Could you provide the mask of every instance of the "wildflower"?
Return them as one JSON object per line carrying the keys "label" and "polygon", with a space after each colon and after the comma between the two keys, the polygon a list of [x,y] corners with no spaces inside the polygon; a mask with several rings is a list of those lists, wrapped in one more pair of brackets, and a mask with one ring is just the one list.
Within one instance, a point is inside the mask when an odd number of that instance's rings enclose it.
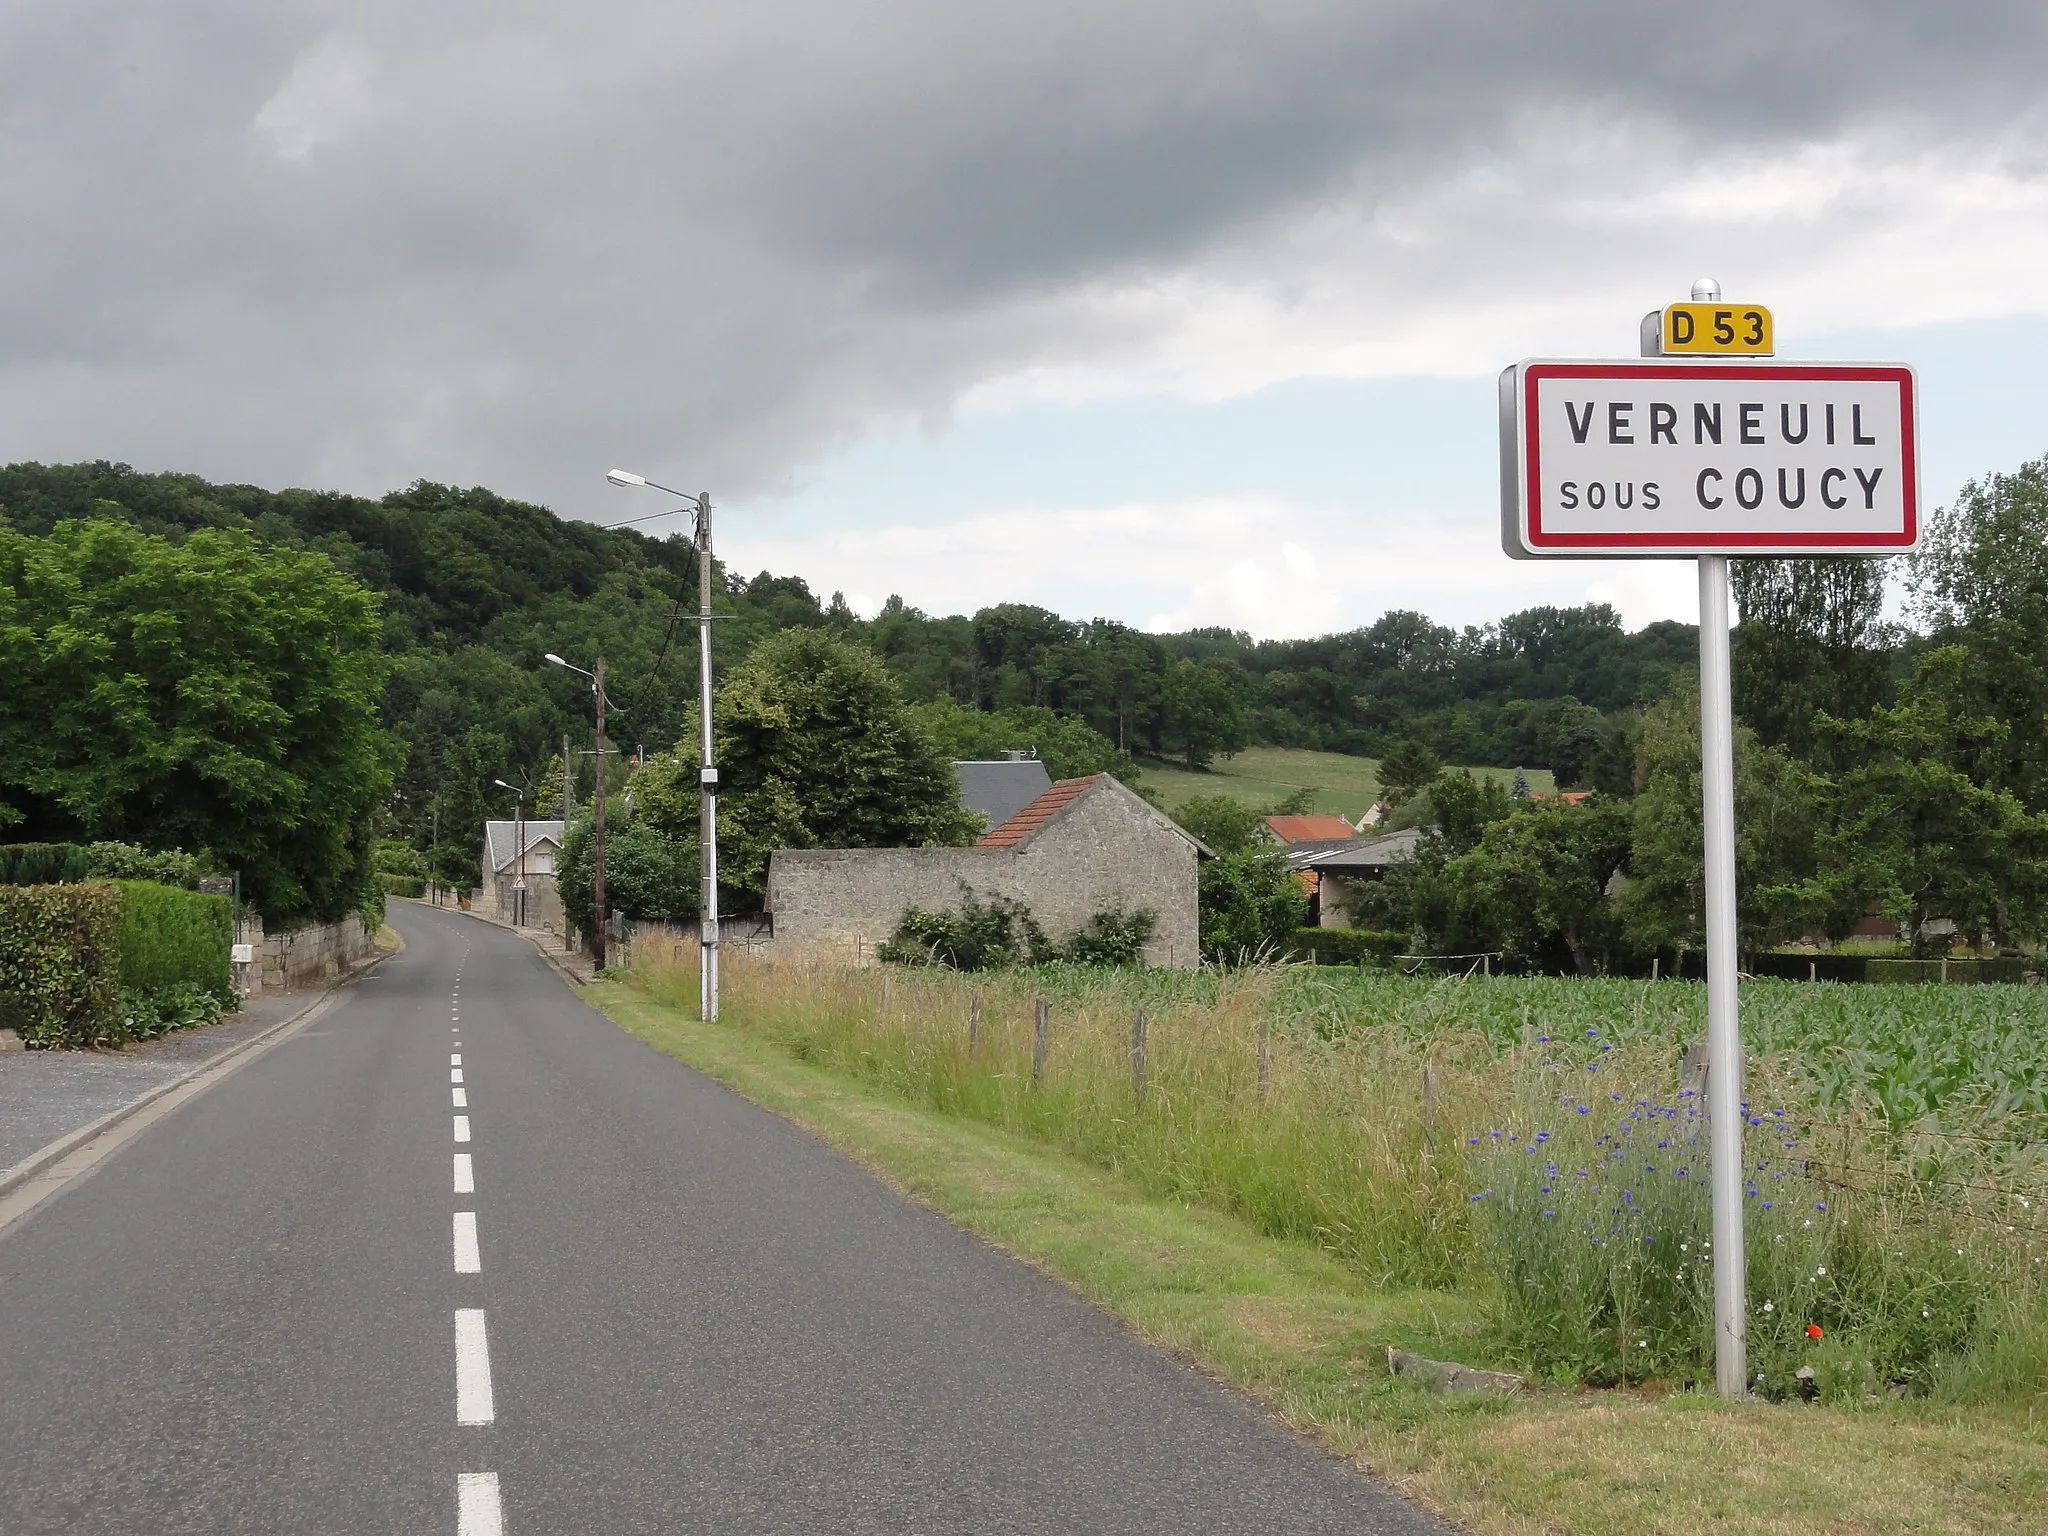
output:
{"label": "wildflower", "polygon": [[1544,1130],[1538,1132],[1534,1139],[1535,1143],[1540,1144],[1547,1141],[1551,1137],[1551,1132]]}
{"label": "wildflower", "polygon": [[1556,1214],[1554,1210],[1546,1209],[1541,1213],[1543,1218],[1548,1219],[1554,1219]]}
{"label": "wildflower", "polygon": [[1621,1093],[1617,1092],[1610,1092],[1610,1099],[1616,1102],[1620,1101],[1622,1097]]}
{"label": "wildflower", "polygon": [[1817,1201],[1814,1208],[1818,1211],[1825,1212],[1828,1208],[1825,1201]]}
{"label": "wildflower", "polygon": [[1588,1027],[1586,1033],[1588,1037],[1597,1037],[1600,1031],[1594,1027]]}
{"label": "wildflower", "polygon": [[1823,1337],[1823,1330],[1820,1324],[1810,1323],[1806,1329],[1807,1336],[1817,1341]]}
{"label": "wildflower", "polygon": [[1474,1194],[1468,1197],[1470,1201],[1475,1202],[1482,1200],[1492,1193],[1491,1189],[1487,1189]]}
{"label": "wildflower", "polygon": [[1676,1170],[1677,1176],[1682,1178],[1689,1176],[1689,1170],[1685,1168],[1680,1168]]}
{"label": "wildflower", "polygon": [[1679,1246],[1681,1252],[1689,1252],[1689,1244],[1681,1243]]}
{"label": "wildflower", "polygon": [[1802,1221],[1802,1228],[1810,1228],[1813,1224],[1811,1218],[1808,1218]]}
{"label": "wildflower", "polygon": [[1589,1106],[1579,1103],[1576,1107],[1577,1113],[1583,1116],[1589,1114]]}
{"label": "wildflower", "polygon": [[1774,1303],[1770,1301],[1766,1301],[1763,1306],[1762,1310],[1767,1314],[1773,1313],[1775,1309]]}
{"label": "wildflower", "polygon": [[1552,1037],[1547,1034],[1542,1034],[1537,1037],[1539,1043],[1549,1043]]}
{"label": "wildflower", "polygon": [[1825,1266],[1819,1266],[1816,1271],[1816,1278],[1826,1277],[1828,1272]]}
{"label": "wildflower", "polygon": [[1638,1348],[1647,1348],[1647,1340],[1638,1340]]}
{"label": "wildflower", "polygon": [[1598,1072],[1598,1063],[1588,1063],[1586,1069],[1589,1072]]}
{"label": "wildflower", "polygon": [[1929,1308],[1923,1306],[1921,1314],[1923,1318],[1928,1318],[1931,1316],[1931,1312]]}
{"label": "wildflower", "polygon": [[1467,1137],[1467,1145],[1478,1145],[1480,1141],[1479,1136]]}
{"label": "wildflower", "polygon": [[1762,1209],[1772,1209],[1774,1202],[1767,1200],[1761,1201]]}

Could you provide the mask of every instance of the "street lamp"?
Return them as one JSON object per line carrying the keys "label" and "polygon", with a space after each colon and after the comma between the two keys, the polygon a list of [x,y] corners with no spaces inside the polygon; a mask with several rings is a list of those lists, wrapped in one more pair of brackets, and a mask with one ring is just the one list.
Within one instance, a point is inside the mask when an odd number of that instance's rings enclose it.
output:
{"label": "street lamp", "polygon": [[497,786],[506,788],[515,794],[516,834],[519,858],[519,873],[514,885],[515,899],[514,910],[516,927],[524,927],[524,911],[527,887],[526,876],[526,841],[524,833],[523,802],[523,790],[500,778],[493,781]]}
{"label": "street lamp", "polygon": [[596,761],[593,848],[593,909],[592,957],[594,966],[601,969],[606,964],[605,855],[606,807],[605,725],[607,701],[604,685],[605,662],[601,654],[594,659],[594,670],[588,671],[574,665],[555,653],[544,653],[544,660],[590,678],[595,704]]}
{"label": "street lamp", "polygon": [[[614,486],[652,488],[691,503],[696,519],[695,538],[699,559],[700,625],[700,846],[701,864],[700,933],[700,1017],[707,1021],[717,1019],[719,995],[719,942],[716,834],[717,770],[714,763],[712,716],[712,505],[708,493],[691,494],[676,491],[628,470],[611,469],[605,479]],[[626,521],[644,521],[671,514],[663,513]]]}

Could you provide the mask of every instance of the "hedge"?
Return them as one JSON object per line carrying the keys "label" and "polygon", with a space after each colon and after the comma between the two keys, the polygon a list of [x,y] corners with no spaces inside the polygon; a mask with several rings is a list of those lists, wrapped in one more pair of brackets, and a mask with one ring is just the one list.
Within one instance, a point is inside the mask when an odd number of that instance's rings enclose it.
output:
{"label": "hedge", "polygon": [[424,878],[386,872],[378,872],[378,881],[386,896],[416,899],[425,896],[426,882]]}
{"label": "hedge", "polygon": [[1290,958],[1313,959],[1317,964],[1390,966],[1395,956],[1408,952],[1409,938],[1406,933],[1340,928],[1297,928],[1293,933],[1288,949]]}
{"label": "hedge", "polygon": [[0,886],[0,1025],[16,1030],[27,1045],[80,1047],[124,1042],[118,1008],[120,982],[122,893],[111,885],[72,883],[28,886]]}
{"label": "hedge", "polygon": [[20,843],[16,844],[0,844],[0,886],[33,886],[84,881],[88,876],[88,851],[80,845],[64,843]]}
{"label": "hedge", "polygon": [[233,928],[230,898],[143,881],[120,881],[120,923],[119,942],[121,986],[148,991],[189,984],[204,989],[226,1004],[231,998],[231,952]]}

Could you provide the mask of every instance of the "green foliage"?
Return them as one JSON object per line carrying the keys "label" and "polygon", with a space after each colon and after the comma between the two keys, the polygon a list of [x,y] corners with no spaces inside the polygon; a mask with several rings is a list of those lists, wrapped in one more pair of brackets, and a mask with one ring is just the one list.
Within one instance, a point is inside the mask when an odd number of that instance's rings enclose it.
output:
{"label": "green foliage", "polygon": [[151,990],[141,990],[122,986],[118,998],[119,1033],[124,1043],[155,1038],[177,1030],[207,1027],[219,1023],[227,1006],[235,1001],[230,993],[226,1003],[211,989],[185,982]]}
{"label": "green foliage", "polygon": [[1508,792],[1496,779],[1475,777],[1466,770],[1441,772],[1430,784],[1427,792],[1430,811],[1429,835],[1435,849],[1445,857],[1455,857],[1477,846],[1487,827],[1508,817],[1516,807]]}
{"label": "green foliage", "polygon": [[403,841],[379,837],[372,844],[372,866],[379,874],[424,879],[427,873],[428,854]]}
{"label": "green foliage", "polygon": [[1249,723],[1242,703],[1246,685],[1242,670],[1233,662],[1212,658],[1198,662],[1186,659],[1174,662],[1166,671],[1161,683],[1162,730],[1191,769],[1206,768],[1217,755],[1230,756],[1250,743]]}
{"label": "green foliage", "polygon": [[1009,750],[1027,750],[1037,755],[1055,781],[1107,772],[1129,783],[1140,777],[1129,756],[1086,723],[1035,705],[1023,705],[1000,711],[983,711],[965,706],[948,697],[909,706],[909,716],[949,761],[999,761]]}
{"label": "green foliage", "polygon": [[1387,967],[1397,956],[1408,952],[1409,936],[1401,932],[1338,928],[1307,927],[1294,930],[1289,947],[1289,958],[1312,960],[1319,965]]}
{"label": "green foliage", "polygon": [[1787,560],[1744,559],[1732,562],[1733,587],[1742,620],[1733,641],[1735,713],[1767,745],[1784,748],[1796,757],[1813,759],[1820,744],[1813,729],[1817,713],[1853,719],[1884,701],[1888,637],[1882,622],[1885,570],[1880,562],[1862,558]]}
{"label": "green foliage", "polygon": [[1157,929],[1157,914],[1148,908],[1130,912],[1115,908],[1094,914],[1085,926],[1067,939],[1061,947],[1061,958],[1073,964],[1113,967],[1142,965],[1144,947],[1149,943]]}
{"label": "green foliage", "polygon": [[402,875],[379,871],[376,876],[377,883],[387,897],[418,899],[425,895],[427,882],[423,877]]}
{"label": "green foliage", "polygon": [[377,721],[385,675],[376,598],[320,555],[266,547],[246,533],[202,530],[175,544],[108,518],[62,523],[41,539],[0,527],[0,666],[12,680],[0,697],[0,799],[32,836],[122,840],[203,850],[222,867],[241,870],[244,896],[269,918],[331,917],[354,907],[368,879],[369,819],[385,800],[398,756]]}
{"label": "green foliage", "polygon": [[[717,750],[721,784],[719,841],[721,884],[744,902],[764,896],[769,855],[776,849],[967,845],[980,833],[979,819],[961,805],[951,762],[918,726],[883,666],[871,653],[820,630],[789,630],[762,643],[730,676],[716,699]],[[698,816],[697,771],[692,754],[682,750],[656,757],[635,779],[637,815],[657,830],[694,843]]]}
{"label": "green foliage", "polygon": [[939,965],[962,971],[982,971],[1043,963],[1058,953],[1026,906],[1011,899],[995,895],[984,903],[963,889],[960,909],[949,913],[913,909],[905,913],[894,934],[877,951],[885,963]]}
{"label": "green foliage", "polygon": [[230,955],[234,932],[230,898],[143,881],[125,880],[116,883],[120,893],[120,980],[122,987],[148,991],[179,985],[203,987],[225,1003],[232,997]]}
{"label": "green foliage", "polygon": [[1263,813],[1248,803],[1226,796],[1201,795],[1192,797],[1181,806],[1174,818],[1182,828],[1200,840],[1213,852],[1220,855],[1245,853],[1266,844]]}
{"label": "green foliage", "polygon": [[[694,919],[700,910],[699,849],[692,824],[688,840],[661,831],[643,816],[614,819],[608,814],[606,846],[606,910],[645,921]],[[557,867],[557,888],[567,920],[576,931],[588,936],[594,929],[594,822],[587,817],[571,823]]]}
{"label": "green foliage", "polygon": [[98,841],[86,849],[86,878],[97,880],[143,881],[195,891],[204,873],[204,861],[198,856],[176,849],[151,851],[131,843]]}
{"label": "green foliage", "polygon": [[1428,747],[1411,739],[1403,739],[1394,743],[1381,758],[1379,772],[1385,800],[1394,807],[1404,804],[1436,779],[1442,769],[1441,759]]}
{"label": "green foliage", "polygon": [[1201,862],[1199,873],[1200,943],[1204,956],[1221,964],[1239,965],[1268,960],[1283,951],[1307,915],[1307,899],[1281,852],[1250,849]]}
{"label": "green foliage", "polygon": [[77,882],[88,878],[88,854],[82,846],[66,843],[22,843],[0,845],[0,885],[39,885]]}
{"label": "green foliage", "polygon": [[1474,848],[1448,861],[1435,876],[1434,906],[1422,916],[1443,952],[1470,953],[1450,946],[1469,943],[1477,950],[1499,950],[1528,963],[1549,964],[1561,948],[1578,974],[1591,974],[1615,961],[1620,927],[1607,894],[1610,883],[1629,858],[1629,808],[1594,797],[1576,805],[1557,799],[1539,802],[1486,826]]}
{"label": "green foliage", "polygon": [[77,1047],[121,1044],[117,999],[121,972],[122,894],[112,885],[75,883],[59,885],[0,886],[0,1026],[14,1029],[28,1046]]}

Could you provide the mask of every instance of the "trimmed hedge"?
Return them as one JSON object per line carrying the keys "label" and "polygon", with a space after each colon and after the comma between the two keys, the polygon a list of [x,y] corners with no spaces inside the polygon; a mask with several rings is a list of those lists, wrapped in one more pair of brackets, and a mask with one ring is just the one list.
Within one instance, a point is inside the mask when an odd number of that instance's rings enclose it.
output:
{"label": "trimmed hedge", "polygon": [[0,886],[32,886],[80,882],[88,878],[88,853],[83,846],[65,843],[22,843],[18,844],[0,844]]}
{"label": "trimmed hedge", "polygon": [[1289,958],[1306,960],[1312,956],[1317,964],[1388,967],[1395,957],[1408,951],[1410,939],[1406,933],[1340,928],[1297,928],[1293,933],[1288,949]]}
{"label": "trimmed hedge", "polygon": [[122,893],[111,885],[74,883],[0,887],[0,1025],[16,1030],[26,1044],[40,1047],[118,1045],[124,1039],[118,1008],[121,957]]}
{"label": "trimmed hedge", "polygon": [[124,987],[147,991],[183,986],[202,988],[224,1003],[231,999],[232,912],[230,898],[144,881],[120,881],[120,927],[119,931],[120,981]]}
{"label": "trimmed hedge", "polygon": [[387,896],[416,899],[424,896],[426,887],[425,878],[396,874],[389,872],[379,872],[377,879],[383,891]]}

